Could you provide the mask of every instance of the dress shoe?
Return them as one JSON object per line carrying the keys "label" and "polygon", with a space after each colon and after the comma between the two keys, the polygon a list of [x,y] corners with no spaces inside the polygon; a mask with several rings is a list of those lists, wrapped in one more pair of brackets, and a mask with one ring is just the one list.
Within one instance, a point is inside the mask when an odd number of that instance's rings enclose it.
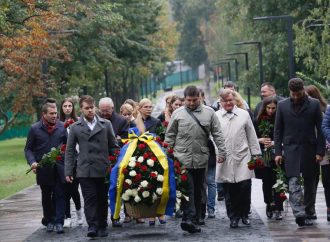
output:
{"label": "dress shoe", "polygon": [[273,217],[273,213],[272,208],[270,204],[267,204],[266,209],[266,215],[268,218],[272,218]]}
{"label": "dress shoe", "polygon": [[46,232],[49,232],[47,233],[52,232],[54,231],[54,224],[50,223],[47,224]]}
{"label": "dress shoe", "polygon": [[230,228],[238,228],[238,224],[239,220],[238,218],[232,218],[230,221]]}
{"label": "dress shoe", "polygon": [[63,225],[60,223],[59,223],[55,225],[55,227],[57,234],[61,234],[64,233]]}
{"label": "dress shoe", "polygon": [[327,221],[329,221],[330,223],[330,211],[327,211]]}
{"label": "dress shoe", "polygon": [[283,218],[283,217],[281,213],[281,211],[275,211],[275,219],[278,220],[282,220]]}
{"label": "dress shoe", "polygon": [[218,192],[217,200],[220,201],[224,200],[224,196],[223,192]]}
{"label": "dress shoe", "polygon": [[205,225],[205,219],[204,218],[200,218],[196,220],[196,224],[199,225]]}
{"label": "dress shoe", "polygon": [[250,226],[250,219],[247,217],[242,217],[242,223],[245,225]]}
{"label": "dress shoe", "polygon": [[299,227],[306,226],[312,226],[313,224],[312,220],[308,219],[304,217],[297,217],[296,220],[296,222]]}
{"label": "dress shoe", "polygon": [[107,237],[108,235],[107,228],[99,228],[97,232],[97,236],[100,237]]}
{"label": "dress shoe", "polygon": [[311,220],[316,220],[317,218],[317,217],[316,213],[312,213],[314,214],[307,214],[306,217],[307,218]]}
{"label": "dress shoe", "polygon": [[89,227],[88,230],[87,237],[89,237],[93,238],[97,236],[97,231],[95,227]]}
{"label": "dress shoe", "polygon": [[202,232],[201,231],[201,229],[190,221],[191,222],[184,221],[186,222],[182,222],[181,225],[181,229],[190,233]]}
{"label": "dress shoe", "polygon": [[119,220],[113,220],[112,223],[112,227],[117,228],[115,227],[119,228],[117,227],[122,227],[122,225]]}

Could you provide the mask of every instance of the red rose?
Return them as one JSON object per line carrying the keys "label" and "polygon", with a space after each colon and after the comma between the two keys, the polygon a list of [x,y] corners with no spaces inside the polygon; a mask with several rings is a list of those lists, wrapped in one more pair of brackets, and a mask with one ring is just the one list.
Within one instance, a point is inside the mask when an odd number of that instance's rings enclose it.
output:
{"label": "red rose", "polygon": [[146,160],[149,156],[149,154],[148,153],[144,153],[143,156],[144,159]]}
{"label": "red rose", "polygon": [[179,161],[175,161],[174,164],[175,167],[180,167],[180,162]]}
{"label": "red rose", "polygon": [[170,145],[169,144],[165,142],[163,142],[163,147],[166,148]]}
{"label": "red rose", "polygon": [[147,146],[143,143],[139,143],[141,144],[138,144],[138,148],[141,150],[145,149],[146,147]]}
{"label": "red rose", "polygon": [[125,167],[122,171],[123,174],[127,174],[128,173],[128,169],[126,168]]}
{"label": "red rose", "polygon": [[145,191],[142,187],[139,191],[141,194]]}
{"label": "red rose", "polygon": [[115,155],[119,155],[120,153],[120,149],[117,149],[114,151]]}
{"label": "red rose", "polygon": [[145,172],[146,170],[147,172],[147,166],[146,165],[142,165],[141,168],[141,170]]}
{"label": "red rose", "polygon": [[141,163],[140,162],[136,162],[135,165],[135,167],[140,168],[141,167]]}
{"label": "red rose", "polygon": [[163,123],[162,123],[164,127],[167,127],[169,123],[169,122],[165,120]]}
{"label": "red rose", "polygon": [[174,150],[172,148],[168,148],[167,151],[169,154],[173,154]]}
{"label": "red rose", "polygon": [[279,196],[281,200],[281,201],[285,201],[287,199],[287,195],[286,197],[285,193],[280,193]]}
{"label": "red rose", "polygon": [[255,163],[256,167],[260,167],[259,168],[263,167],[263,161],[262,160],[258,158],[259,159],[256,159]]}
{"label": "red rose", "polygon": [[158,135],[156,138],[156,142],[159,142],[157,143],[161,142],[161,139]]}
{"label": "red rose", "polygon": [[154,155],[153,154],[152,152],[148,152],[148,156],[150,157]]}
{"label": "red rose", "polygon": [[248,164],[248,169],[250,170],[254,170],[256,167],[254,163],[250,162]]}
{"label": "red rose", "polygon": [[153,172],[151,172],[150,175],[151,178],[156,178],[157,176],[157,174]]}
{"label": "red rose", "polygon": [[56,158],[56,161],[61,161],[62,160],[62,156],[60,155],[59,154]]}
{"label": "red rose", "polygon": [[136,182],[140,181],[142,177],[143,176],[139,173],[137,173],[133,180]]}
{"label": "red rose", "polygon": [[182,174],[184,175],[181,175],[181,181],[183,181],[183,182],[187,181],[188,177],[186,174]]}
{"label": "red rose", "polygon": [[175,168],[176,174],[180,174],[181,172],[181,171],[180,167],[177,167]]}
{"label": "red rose", "polygon": [[158,160],[157,157],[153,156],[150,158],[155,162]]}
{"label": "red rose", "polygon": [[117,158],[114,156],[111,155],[107,158],[111,161],[116,161]]}
{"label": "red rose", "polygon": [[126,189],[130,188],[130,185],[128,183],[124,182],[123,187]]}
{"label": "red rose", "polygon": [[65,152],[66,148],[66,144],[63,144],[60,149],[61,152]]}

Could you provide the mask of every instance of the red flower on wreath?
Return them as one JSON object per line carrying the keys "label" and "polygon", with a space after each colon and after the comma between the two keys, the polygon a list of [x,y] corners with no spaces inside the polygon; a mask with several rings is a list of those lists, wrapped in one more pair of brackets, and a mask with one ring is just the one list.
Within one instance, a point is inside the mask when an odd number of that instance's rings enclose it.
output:
{"label": "red flower on wreath", "polygon": [[168,148],[167,151],[169,154],[173,154],[174,150],[172,148]]}
{"label": "red flower on wreath", "polygon": [[117,154],[117,157],[120,153],[120,149],[116,149],[114,152],[116,156]]}
{"label": "red flower on wreath", "polygon": [[157,178],[157,174],[155,172],[151,172],[150,175],[150,177],[155,178]]}
{"label": "red flower on wreath", "polygon": [[141,170],[145,172],[146,170],[147,172],[147,168],[148,169],[146,165],[142,165],[141,168]]}
{"label": "red flower on wreath", "polygon": [[134,182],[137,182],[141,180],[142,176],[140,173],[137,173],[135,177],[133,178]]}
{"label": "red flower on wreath", "polygon": [[186,174],[182,174],[184,175],[181,175],[181,180],[183,181],[187,181],[188,177]]}
{"label": "red flower on wreath", "polygon": [[126,168],[125,168],[122,170],[123,174],[127,174],[128,173],[128,169]]}
{"label": "red flower on wreath", "polygon": [[147,158],[149,158],[149,154],[148,153],[144,153],[143,156],[143,157],[146,161]]}
{"label": "red flower on wreath", "polygon": [[138,148],[141,150],[145,149],[146,147],[147,146],[143,143],[139,143],[141,144],[138,144]]}
{"label": "red flower on wreath", "polygon": [[108,158],[110,161],[116,161],[117,157],[115,156],[110,155]]}
{"label": "red flower on wreath", "polygon": [[165,142],[163,142],[163,147],[166,148],[170,145],[169,144]]}
{"label": "red flower on wreath", "polygon": [[155,162],[159,160],[154,156],[151,157],[151,159]]}

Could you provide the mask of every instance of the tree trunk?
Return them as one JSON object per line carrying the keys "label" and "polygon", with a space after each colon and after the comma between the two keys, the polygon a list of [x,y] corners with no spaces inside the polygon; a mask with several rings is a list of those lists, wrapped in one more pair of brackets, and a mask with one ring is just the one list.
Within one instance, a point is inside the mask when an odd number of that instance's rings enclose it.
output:
{"label": "tree trunk", "polygon": [[0,110],[0,117],[3,117],[4,121],[4,125],[1,127],[0,128],[0,135],[4,133],[14,122],[18,114],[19,113],[14,113],[12,117],[9,119],[8,115],[1,109]]}

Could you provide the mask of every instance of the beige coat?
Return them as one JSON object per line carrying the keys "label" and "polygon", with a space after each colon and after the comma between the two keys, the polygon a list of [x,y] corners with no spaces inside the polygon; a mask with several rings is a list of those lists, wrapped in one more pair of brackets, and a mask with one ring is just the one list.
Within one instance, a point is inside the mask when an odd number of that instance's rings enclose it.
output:
{"label": "beige coat", "polygon": [[[209,150],[208,145],[208,137],[202,129],[190,115],[184,107],[181,107],[173,113],[169,124],[166,131],[165,142],[169,143],[170,147],[174,147],[174,154],[177,159],[183,163],[186,168],[194,169],[199,168],[206,168],[208,164]],[[219,151],[219,155],[224,158],[226,157],[224,139],[221,130],[219,121],[213,109],[205,105],[201,105],[192,112],[200,122],[213,137],[213,139]]]}
{"label": "beige coat", "polygon": [[247,164],[251,158],[251,154],[256,155],[262,154],[260,148],[255,130],[248,112],[242,109],[235,107],[232,114],[228,114],[224,109],[220,109],[216,114],[220,122],[223,135],[224,135],[227,155],[227,158],[225,162],[221,164],[217,164],[216,171],[216,182],[237,183],[244,180],[250,179],[254,177],[254,171],[249,170]]}

